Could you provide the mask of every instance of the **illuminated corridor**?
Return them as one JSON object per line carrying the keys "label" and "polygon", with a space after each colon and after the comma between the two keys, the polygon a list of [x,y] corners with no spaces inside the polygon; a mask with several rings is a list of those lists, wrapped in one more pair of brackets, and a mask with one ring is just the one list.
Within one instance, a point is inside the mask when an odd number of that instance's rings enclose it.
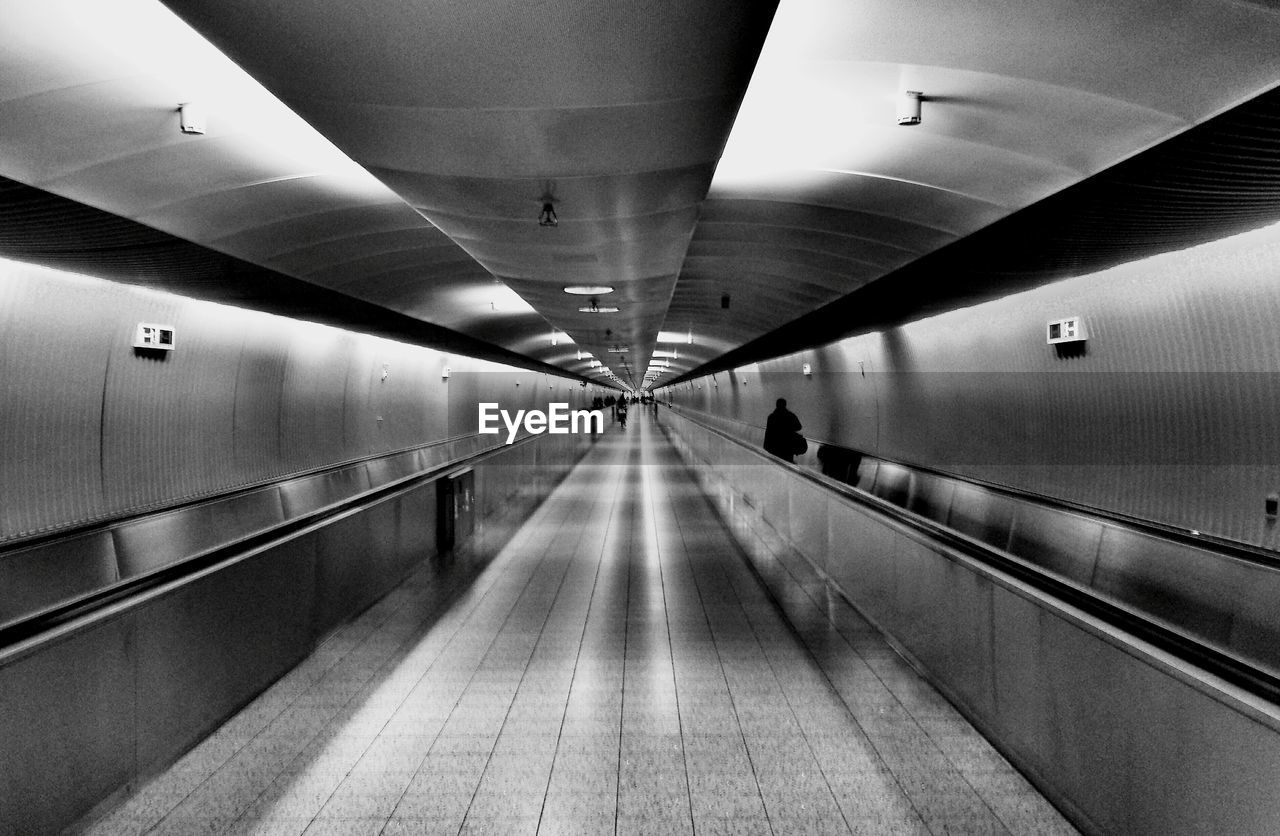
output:
{"label": "illuminated corridor", "polygon": [[440,584],[444,569],[430,565],[344,629],[171,769],[98,821],[92,833],[775,833],[1074,832],[993,749],[844,605],[789,577],[770,577],[772,593],[761,584],[657,426],[637,409],[628,431],[612,428],[479,577]]}

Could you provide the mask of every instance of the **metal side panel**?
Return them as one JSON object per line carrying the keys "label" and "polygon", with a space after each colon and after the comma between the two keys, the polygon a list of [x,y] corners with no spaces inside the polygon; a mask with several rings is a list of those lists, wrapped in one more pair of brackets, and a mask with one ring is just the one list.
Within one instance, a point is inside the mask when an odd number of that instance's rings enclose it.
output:
{"label": "metal side panel", "polygon": [[1097,625],[1047,610],[1042,604],[1008,588],[994,590],[995,667],[998,680],[998,712],[987,720],[1024,767],[1031,767],[1058,800],[1079,812],[1098,832],[1137,834],[1200,833],[1271,834],[1280,818],[1280,798],[1270,791],[1271,778],[1280,773],[1280,726],[1274,718],[1244,708],[1240,702],[1194,681],[1194,673],[1158,654],[1150,653]]}
{"label": "metal side panel", "polygon": [[366,463],[370,487],[375,488],[408,476],[415,472],[416,468],[415,455],[410,453],[373,459]]}
{"label": "metal side panel", "polygon": [[897,581],[892,562],[884,557],[893,555],[895,548],[895,531],[874,518],[863,510],[844,503],[832,503],[829,519],[830,530],[828,536],[833,548],[826,560],[827,572],[832,581],[862,606],[869,616],[877,621],[891,614]]}
{"label": "metal side panel", "polygon": [[436,511],[435,494],[435,485],[429,483],[416,488],[399,498],[395,504],[395,535],[397,551],[394,570],[398,576],[408,572],[420,561],[435,556]]}
{"label": "metal side panel", "polygon": [[183,558],[217,546],[222,541],[222,533],[215,525],[213,512],[208,503],[150,516],[116,527],[112,531],[122,579],[133,577],[175,562]]}
{"label": "metal side panel", "polygon": [[120,617],[95,630],[54,643],[40,652],[0,665],[0,833],[6,836],[52,833],[89,811],[96,803],[135,776],[135,699],[134,666],[138,656],[133,619]]}
{"label": "metal side panel", "polygon": [[908,510],[944,525],[949,515],[955,484],[954,480],[922,472],[914,472],[911,479],[911,492],[906,506]]}
{"label": "metal side panel", "polygon": [[312,601],[315,579],[313,537],[302,536],[262,551],[217,572],[205,576],[137,610],[137,645],[138,755],[143,773],[173,760],[307,653],[314,640]]}
{"label": "metal side panel", "polygon": [[323,633],[349,615],[372,603],[380,586],[376,555],[385,549],[385,541],[391,534],[372,525],[367,513],[342,517],[328,524],[316,536],[316,583],[314,589],[317,630]]}
{"label": "metal side panel", "polygon": [[86,535],[64,538],[8,554],[0,559],[0,623],[4,622],[112,584],[119,578],[111,532],[100,530]]}
{"label": "metal side panel", "polygon": [[290,519],[319,509],[369,489],[369,475],[363,464],[353,466],[288,481],[280,485],[279,489],[285,518]]}
{"label": "metal side panel", "polygon": [[[1201,550],[1109,525],[1103,530],[1096,571],[1092,582],[1095,590],[1180,627],[1219,646],[1225,646],[1229,639],[1237,596],[1249,587],[1242,582],[1246,574],[1260,574],[1264,571],[1233,560],[1205,560]],[[1280,660],[1274,657],[1269,664],[1274,668]]]}
{"label": "metal side panel", "polygon": [[244,537],[266,531],[284,521],[283,505],[278,487],[273,486],[219,501],[212,505],[215,526],[223,532],[233,532],[237,536]]}
{"label": "metal side panel", "polygon": [[1093,580],[1103,525],[1096,520],[1027,502],[1017,502],[1015,508],[1009,550],[1044,569],[1088,586]]}
{"label": "metal side panel", "polygon": [[789,512],[792,541],[803,554],[819,556],[815,562],[821,569],[826,570],[826,561],[821,558],[829,552],[828,493],[821,486],[798,480],[787,482],[789,501]]}
{"label": "metal side panel", "polygon": [[894,608],[886,614],[882,626],[939,680],[946,683],[953,696],[974,711],[989,709],[994,701],[994,685],[991,667],[990,598],[992,585],[964,565],[944,555],[926,543],[910,536],[900,536],[893,554],[893,566],[896,576]]}
{"label": "metal side panel", "polygon": [[874,482],[869,491],[876,496],[901,507],[905,507],[908,503],[908,499],[911,493],[911,481],[912,473],[908,468],[888,462],[880,462]]}
{"label": "metal side panel", "polygon": [[[946,523],[949,527],[1002,550],[1007,548],[1012,526],[1013,512],[1013,500],[979,486],[957,483],[953,491],[951,509]],[[887,466],[882,463],[881,470]]]}

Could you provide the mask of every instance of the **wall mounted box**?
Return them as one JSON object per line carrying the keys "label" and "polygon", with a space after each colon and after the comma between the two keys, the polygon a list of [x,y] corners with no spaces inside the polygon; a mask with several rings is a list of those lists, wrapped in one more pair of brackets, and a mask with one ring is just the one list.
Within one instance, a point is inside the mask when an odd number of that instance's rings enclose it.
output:
{"label": "wall mounted box", "polygon": [[1082,319],[1077,316],[1049,322],[1047,326],[1047,344],[1055,344],[1088,340],[1088,336]]}
{"label": "wall mounted box", "polygon": [[149,323],[138,323],[133,346],[137,348],[164,350],[173,350],[175,346],[175,331],[172,326]]}

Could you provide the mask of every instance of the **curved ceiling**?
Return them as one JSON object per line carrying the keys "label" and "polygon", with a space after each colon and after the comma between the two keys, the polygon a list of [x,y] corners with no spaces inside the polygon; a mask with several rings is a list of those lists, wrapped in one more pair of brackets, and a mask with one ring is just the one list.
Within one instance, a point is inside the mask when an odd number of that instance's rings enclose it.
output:
{"label": "curved ceiling", "polygon": [[[1280,82],[1280,8],[1259,3],[1086,0],[1031,3],[1003,0],[959,4],[783,0],[714,180],[663,327],[707,335],[683,353],[677,373],[763,358],[763,352],[840,337],[832,326],[815,332],[808,313],[845,297],[870,301],[856,293],[920,259],[1256,95]],[[923,91],[920,125],[897,126],[897,107],[905,90]],[[785,341],[765,337],[791,321]],[[724,356],[729,349],[755,342],[751,350]],[[859,322],[879,321],[873,307]],[[1008,245],[987,239],[985,247]]]}
{"label": "curved ceiling", "polygon": [[[907,283],[912,265],[1000,242],[973,235],[1267,90],[1280,81],[1280,15],[1271,4],[1246,0],[1065,0],[906,4],[892,0],[670,0],[641,4],[563,0],[554,3],[408,4],[395,0],[229,0],[222,2],[131,0],[0,0],[0,175],[172,235],[283,278],[297,312],[350,298],[396,322],[438,325],[537,363],[638,384],[659,336],[687,336],[659,379],[839,332],[837,316],[814,330],[814,313],[852,299],[887,302],[897,284],[959,304],[940,289]],[[898,127],[894,110],[904,90],[923,90],[922,125]],[[177,104],[202,103],[210,116],[203,136],[177,131]],[[563,293],[572,283],[613,286],[595,302],[618,313],[581,312],[592,300]],[[558,225],[538,225],[544,203],[552,203]],[[1115,233],[1109,247],[1123,255],[1129,245]],[[1040,279],[1062,275],[1045,263]]]}
{"label": "curved ceiling", "polygon": [[1190,247],[1280,221],[1280,87],[1268,92],[1117,165],[892,272],[882,280],[863,287],[705,363],[696,372],[707,373],[797,351],[846,336],[885,328],[1024,290],[1059,279],[1099,272],[1115,265],[1156,254]]}

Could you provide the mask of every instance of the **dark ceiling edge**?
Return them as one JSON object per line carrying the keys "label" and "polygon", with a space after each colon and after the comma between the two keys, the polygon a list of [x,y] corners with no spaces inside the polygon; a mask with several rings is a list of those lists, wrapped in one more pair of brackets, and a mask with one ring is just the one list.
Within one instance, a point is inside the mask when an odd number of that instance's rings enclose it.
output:
{"label": "dark ceiling edge", "polygon": [[894,271],[830,303],[664,383],[668,386],[713,373],[829,344],[842,339],[892,327],[1148,257],[1205,243],[1280,220],[1280,90],[1279,86],[1159,144]]}
{"label": "dark ceiling edge", "polygon": [[0,256],[16,260],[166,292],[188,298],[210,301],[330,326],[599,385],[607,385],[559,367],[533,360],[510,350],[218,252],[139,223],[0,176]]}

